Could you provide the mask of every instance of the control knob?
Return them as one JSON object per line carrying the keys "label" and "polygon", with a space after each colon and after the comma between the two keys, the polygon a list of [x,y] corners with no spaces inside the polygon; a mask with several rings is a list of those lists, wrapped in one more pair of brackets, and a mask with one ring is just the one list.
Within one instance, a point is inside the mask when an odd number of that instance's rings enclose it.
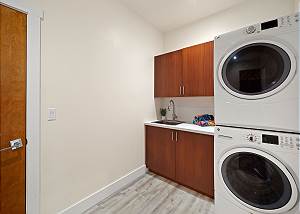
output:
{"label": "control knob", "polygon": [[250,142],[256,142],[257,138],[255,135],[251,134],[247,135],[247,140]]}
{"label": "control knob", "polygon": [[246,28],[246,32],[247,34],[251,34],[255,32],[256,31],[256,27],[253,25],[251,26],[250,26]]}

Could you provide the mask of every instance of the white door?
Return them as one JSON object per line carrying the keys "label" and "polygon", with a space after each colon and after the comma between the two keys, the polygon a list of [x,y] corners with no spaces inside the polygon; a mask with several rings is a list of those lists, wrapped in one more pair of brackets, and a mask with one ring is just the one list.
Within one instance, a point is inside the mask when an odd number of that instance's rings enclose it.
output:
{"label": "white door", "polygon": [[259,99],[270,96],[278,92],[288,85],[295,75],[296,69],[296,62],[295,57],[291,50],[278,42],[266,40],[258,40],[256,41],[248,42],[241,45],[227,54],[220,63],[218,74],[219,80],[224,89],[234,96],[245,99]]}

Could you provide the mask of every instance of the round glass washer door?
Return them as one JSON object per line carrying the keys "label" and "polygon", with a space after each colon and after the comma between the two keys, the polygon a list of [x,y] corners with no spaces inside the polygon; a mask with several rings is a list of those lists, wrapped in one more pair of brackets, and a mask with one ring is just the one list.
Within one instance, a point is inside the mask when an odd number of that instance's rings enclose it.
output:
{"label": "round glass washer door", "polygon": [[283,164],[272,156],[262,151],[250,148],[239,148],[231,150],[223,155],[219,162],[219,175],[226,189],[234,199],[250,209],[264,213],[284,213],[293,208],[297,202],[298,196],[298,190],[295,181],[290,173]]}
{"label": "round glass washer door", "polygon": [[247,99],[258,99],[270,96],[278,92],[288,85],[294,76],[296,71],[296,62],[295,57],[291,51],[284,45],[272,41],[258,40],[257,41],[245,43],[227,54],[220,63],[218,76],[221,84],[228,92],[237,97]]}

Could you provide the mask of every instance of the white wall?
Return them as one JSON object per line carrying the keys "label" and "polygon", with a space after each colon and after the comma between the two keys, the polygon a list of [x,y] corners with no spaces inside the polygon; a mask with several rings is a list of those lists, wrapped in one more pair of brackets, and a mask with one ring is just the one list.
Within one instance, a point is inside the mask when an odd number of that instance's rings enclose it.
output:
{"label": "white wall", "polygon": [[[144,120],[156,118],[153,90],[153,56],[163,48],[163,37],[159,32],[140,18],[115,1],[109,0],[92,0],[88,1],[80,0],[44,0],[41,5],[45,12],[45,16],[42,26],[42,174],[42,214],[56,213],[87,196],[144,164]],[[57,107],[57,121],[50,122],[46,121],[48,107]]]}
{"label": "white wall", "polygon": [[295,11],[298,12],[300,11],[300,0],[295,0],[294,3],[295,1],[295,5],[294,8],[295,6]]}
{"label": "white wall", "polygon": [[182,28],[176,29],[165,34],[165,48],[164,48],[166,52],[171,51],[196,44],[202,43],[208,41],[213,40],[216,35],[219,35],[230,31],[235,30],[248,25],[267,20],[284,15],[290,14],[295,11],[295,0],[252,0],[250,1],[246,1],[243,3],[224,11],[219,13],[200,20],[199,21],[186,26]]}
{"label": "white wall", "polygon": [[[258,22],[293,13],[299,0],[250,0],[219,13],[200,20],[184,27],[165,33],[164,38],[164,52],[172,51],[193,45],[213,40],[216,35],[222,34]],[[184,121],[191,122],[193,116],[197,114],[214,113],[213,99],[202,97],[193,97],[191,98],[175,98],[175,102],[177,103],[177,110],[179,118]],[[156,108],[167,107],[169,99],[163,98],[165,99],[161,99],[161,105]]]}

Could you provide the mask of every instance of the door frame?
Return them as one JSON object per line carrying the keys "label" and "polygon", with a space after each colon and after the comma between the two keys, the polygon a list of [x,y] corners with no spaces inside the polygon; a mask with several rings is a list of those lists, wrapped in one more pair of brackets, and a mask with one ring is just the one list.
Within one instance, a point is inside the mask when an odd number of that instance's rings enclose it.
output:
{"label": "door frame", "polygon": [[0,4],[27,14],[27,80],[26,121],[26,137],[28,142],[26,150],[26,213],[35,214],[40,214],[40,164],[41,134],[41,21],[43,17],[43,11],[39,9],[34,9],[28,6],[24,1],[14,0],[0,0]]}

